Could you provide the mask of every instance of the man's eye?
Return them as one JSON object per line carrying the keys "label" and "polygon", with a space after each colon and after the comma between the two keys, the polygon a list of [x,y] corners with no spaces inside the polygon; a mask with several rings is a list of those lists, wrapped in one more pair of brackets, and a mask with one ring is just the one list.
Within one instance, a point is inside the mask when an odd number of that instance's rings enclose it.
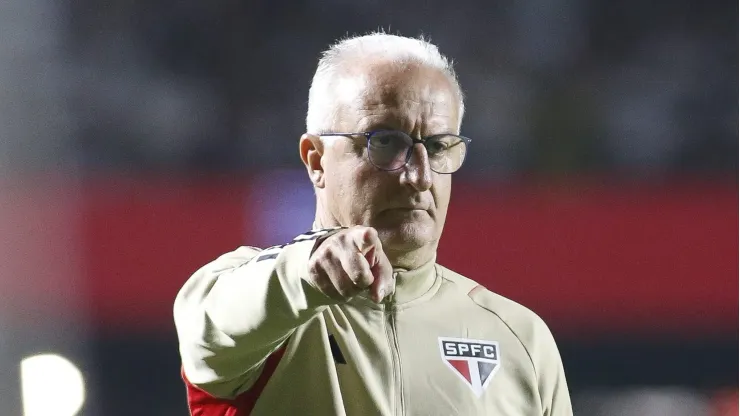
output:
{"label": "man's eye", "polygon": [[441,140],[434,140],[436,141],[432,141],[427,144],[427,149],[429,153],[435,154],[443,152],[449,148],[450,146],[448,142]]}
{"label": "man's eye", "polygon": [[370,143],[371,146],[375,148],[390,148],[399,146],[399,144],[403,141],[398,139],[394,133],[390,132],[381,132],[383,133],[378,133],[372,136]]}
{"label": "man's eye", "polygon": [[379,146],[387,146],[391,144],[391,140],[390,137],[386,137],[388,136],[384,137],[379,137],[379,138],[375,140],[375,144]]}

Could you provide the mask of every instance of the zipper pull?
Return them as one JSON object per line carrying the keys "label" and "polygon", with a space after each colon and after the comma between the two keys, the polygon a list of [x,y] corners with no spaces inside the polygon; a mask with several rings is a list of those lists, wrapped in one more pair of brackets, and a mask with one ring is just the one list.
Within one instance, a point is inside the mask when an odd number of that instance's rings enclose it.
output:
{"label": "zipper pull", "polygon": [[386,307],[391,307],[395,302],[395,292],[385,297],[383,301]]}
{"label": "zipper pull", "polygon": [[[386,307],[386,308],[394,304],[395,302],[396,289],[394,286],[394,292],[389,295],[385,296],[382,302]],[[394,282],[398,282],[397,281],[398,272],[393,272],[393,278]]]}

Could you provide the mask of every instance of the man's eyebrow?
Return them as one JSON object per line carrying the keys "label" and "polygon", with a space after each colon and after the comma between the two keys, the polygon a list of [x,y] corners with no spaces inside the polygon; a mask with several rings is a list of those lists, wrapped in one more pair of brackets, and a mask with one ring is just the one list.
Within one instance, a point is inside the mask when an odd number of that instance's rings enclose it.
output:
{"label": "man's eyebrow", "polygon": [[382,123],[376,123],[370,124],[366,130],[369,131],[390,130],[399,130],[398,127],[394,127],[384,122]]}
{"label": "man's eyebrow", "polygon": [[374,117],[370,116],[365,116],[360,119],[358,123],[358,127],[360,127],[360,130],[366,132],[380,130],[399,130],[399,125],[391,120],[389,120],[386,118],[379,120],[373,120]]}
{"label": "man's eyebrow", "polygon": [[383,116],[379,115],[374,116],[370,115],[363,116],[358,123],[358,127],[363,127],[363,131],[388,130],[397,130],[404,131],[403,127],[405,123],[403,119],[387,114]]}

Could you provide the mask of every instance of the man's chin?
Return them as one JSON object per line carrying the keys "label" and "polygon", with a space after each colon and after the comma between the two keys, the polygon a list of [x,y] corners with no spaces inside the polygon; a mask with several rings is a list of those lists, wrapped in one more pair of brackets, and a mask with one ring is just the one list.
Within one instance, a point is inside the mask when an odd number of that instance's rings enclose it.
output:
{"label": "man's chin", "polygon": [[404,223],[391,227],[375,226],[385,250],[401,252],[406,251],[413,251],[436,242],[433,226],[424,224],[412,223]]}

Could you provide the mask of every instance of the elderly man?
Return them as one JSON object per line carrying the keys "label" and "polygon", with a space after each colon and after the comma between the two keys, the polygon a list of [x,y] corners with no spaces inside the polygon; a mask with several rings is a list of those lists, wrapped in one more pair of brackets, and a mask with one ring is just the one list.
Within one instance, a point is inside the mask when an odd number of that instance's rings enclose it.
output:
{"label": "elderly man", "polygon": [[572,415],[571,406],[560,356],[548,327],[531,311],[434,262],[450,199],[451,175],[462,166],[471,139],[459,135],[464,108],[462,94],[450,63],[430,42],[378,33],[340,41],[323,54],[310,89],[306,133],[299,140],[300,155],[316,193],[316,215],[313,230],[283,245],[264,249],[241,247],[201,268],[187,281],[175,300],[174,313],[190,409],[192,415]]}

